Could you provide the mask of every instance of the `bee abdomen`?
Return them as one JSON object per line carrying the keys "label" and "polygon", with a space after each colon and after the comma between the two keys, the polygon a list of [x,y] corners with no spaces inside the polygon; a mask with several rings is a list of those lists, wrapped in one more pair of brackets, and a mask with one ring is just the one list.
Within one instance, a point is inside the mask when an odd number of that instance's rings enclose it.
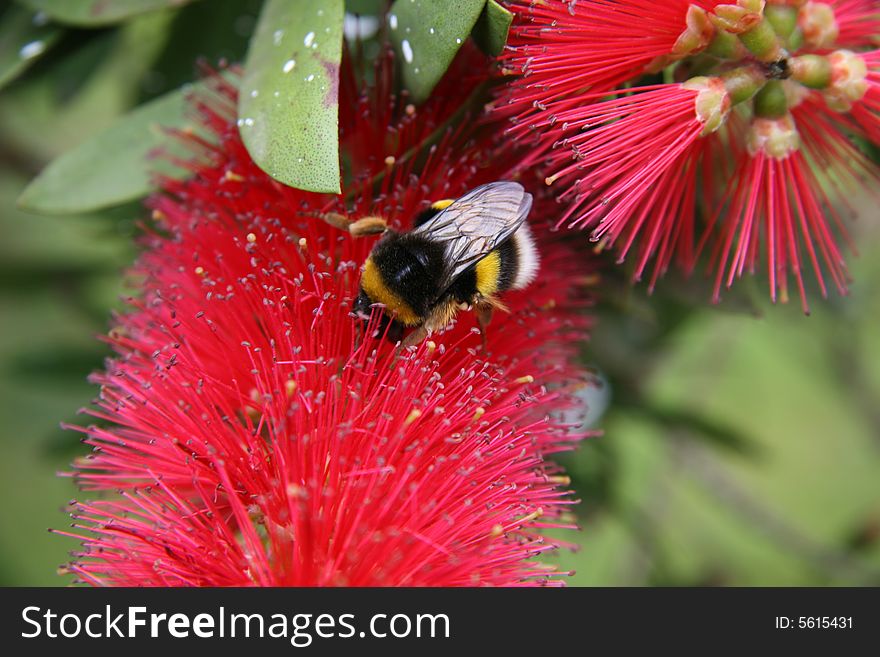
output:
{"label": "bee abdomen", "polygon": [[539,256],[531,233],[527,224],[523,224],[511,237],[477,264],[474,271],[475,275],[474,285],[476,292],[486,297],[511,289],[523,289],[535,279],[539,266]]}
{"label": "bee abdomen", "polygon": [[504,259],[502,259],[502,275],[508,277],[504,280],[510,280],[509,289],[522,289],[528,286],[536,277],[540,266],[540,256],[528,223],[523,223],[510,239],[504,245],[511,245],[516,255],[509,259],[515,262],[509,266],[505,273]]}

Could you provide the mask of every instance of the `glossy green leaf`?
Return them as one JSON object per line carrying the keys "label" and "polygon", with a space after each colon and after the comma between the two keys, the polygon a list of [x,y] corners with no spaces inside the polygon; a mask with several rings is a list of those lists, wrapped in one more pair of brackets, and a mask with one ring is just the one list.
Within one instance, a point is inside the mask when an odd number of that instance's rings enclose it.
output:
{"label": "glossy green leaf", "polygon": [[424,101],[444,74],[461,46],[472,30],[484,7],[486,0],[450,0],[443,2],[432,0],[398,0],[392,5],[388,18],[391,37],[399,56],[402,67],[404,85],[412,94],[416,102]]}
{"label": "glossy green leaf", "polygon": [[338,84],[342,45],[344,0],[267,0],[250,44],[239,94],[239,126],[243,141],[253,159],[266,173],[283,183],[308,191],[339,193],[340,189],[338,141]]}
{"label": "glossy green leaf", "polygon": [[3,20],[0,26],[0,89],[18,76],[51,47],[61,34],[60,28],[26,10],[12,6],[3,16]]}
{"label": "glossy green leaf", "polygon": [[58,22],[87,27],[100,26],[119,22],[139,14],[168,7],[178,7],[193,0],[19,0],[19,2],[35,10],[43,13],[50,18]]}
{"label": "glossy green leaf", "polygon": [[346,11],[354,14],[365,15],[382,15],[386,6],[386,0],[345,0],[345,7]]}
{"label": "glossy green leaf", "polygon": [[170,167],[163,159],[154,157],[156,149],[170,144],[162,128],[172,127],[182,129],[195,128],[185,114],[186,91],[179,89],[143,105],[123,117],[109,128],[56,159],[24,190],[18,202],[23,209],[48,214],[68,214],[85,212],[114,205],[146,195],[153,189],[151,174]]}
{"label": "glossy green leaf", "polygon": [[483,11],[473,29],[472,35],[479,48],[492,57],[500,55],[507,41],[509,29],[514,15],[495,0],[488,0]]}

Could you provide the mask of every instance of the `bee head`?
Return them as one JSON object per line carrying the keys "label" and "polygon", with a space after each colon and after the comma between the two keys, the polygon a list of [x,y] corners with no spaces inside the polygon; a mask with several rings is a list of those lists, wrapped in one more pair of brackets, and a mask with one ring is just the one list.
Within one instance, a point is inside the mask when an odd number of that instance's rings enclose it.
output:
{"label": "bee head", "polygon": [[[377,308],[380,311],[378,324],[375,324],[374,337],[385,334],[391,342],[397,342],[403,337],[403,325],[390,317],[387,314],[383,309]],[[374,308],[374,303],[362,288],[361,288],[354,302],[352,310],[355,316],[363,322],[365,328],[371,319]]]}

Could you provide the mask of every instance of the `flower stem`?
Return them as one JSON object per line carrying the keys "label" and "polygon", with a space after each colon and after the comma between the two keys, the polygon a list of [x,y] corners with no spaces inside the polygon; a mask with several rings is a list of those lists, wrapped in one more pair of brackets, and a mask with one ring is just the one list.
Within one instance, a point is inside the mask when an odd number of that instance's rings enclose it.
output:
{"label": "flower stem", "polygon": [[731,99],[732,106],[750,100],[766,83],[766,78],[762,69],[756,65],[746,65],[723,73],[719,76],[723,81],[726,89]]}
{"label": "flower stem", "polygon": [[761,118],[776,119],[781,118],[788,113],[788,105],[785,91],[782,82],[778,80],[770,80],[758,91],[753,100],[754,110],[754,115]]}

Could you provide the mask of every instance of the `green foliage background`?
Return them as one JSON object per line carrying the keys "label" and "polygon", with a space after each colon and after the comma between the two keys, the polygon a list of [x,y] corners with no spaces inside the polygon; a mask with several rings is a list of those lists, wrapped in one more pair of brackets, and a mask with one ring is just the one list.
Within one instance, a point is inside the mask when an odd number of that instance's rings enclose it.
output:
{"label": "green foliage background", "polygon": [[[743,291],[717,308],[709,305],[707,284],[668,277],[654,296],[625,284],[626,272],[613,267],[603,277],[595,331],[584,356],[608,377],[612,404],[600,423],[605,432],[565,460],[582,503],[576,508],[582,531],[559,536],[580,546],[577,552],[562,550],[549,558],[574,571],[573,585],[880,585],[880,238],[880,225],[866,195],[864,219],[852,226],[862,256],[851,260],[855,280],[850,297],[823,300],[813,291],[813,315],[804,318],[796,305],[771,307],[758,283],[743,282]],[[242,60],[261,4],[255,0],[212,0],[144,14],[121,25],[97,29],[68,28],[54,37],[49,50],[0,93],[0,531],[0,585],[63,585],[70,580],[55,573],[77,542],[46,533],[69,523],[62,507],[77,493],[69,481],[55,475],[85,451],[76,433],[59,429],[59,422],[76,422],[76,410],[88,404],[96,390],[85,380],[109,352],[95,337],[106,331],[109,315],[126,292],[123,271],[136,257],[136,222],[146,215],[137,202],[83,216],[41,216],[18,211],[15,201],[29,180],[54,158],[102,130],[129,109],[195,78],[195,58]],[[15,50],[4,34],[0,54]],[[9,21],[15,8],[7,7],[0,22]]]}

